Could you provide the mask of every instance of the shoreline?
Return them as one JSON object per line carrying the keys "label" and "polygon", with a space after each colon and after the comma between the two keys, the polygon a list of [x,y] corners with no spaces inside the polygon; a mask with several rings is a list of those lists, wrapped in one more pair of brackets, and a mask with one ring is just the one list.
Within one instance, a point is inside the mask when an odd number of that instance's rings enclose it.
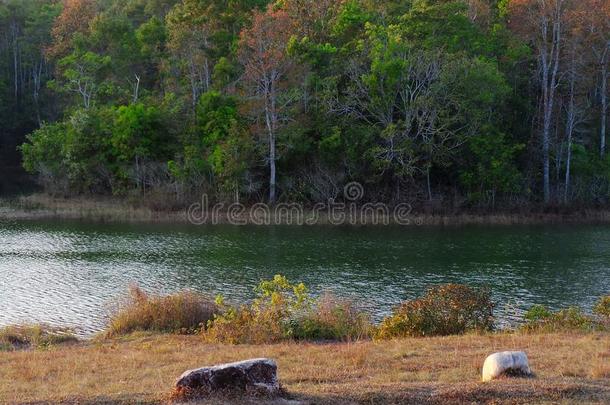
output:
{"label": "shoreline", "polygon": [[[328,225],[337,225],[325,211],[316,212],[316,223],[307,223],[307,218],[313,218],[313,210],[305,210],[301,222],[288,219],[284,216],[266,215],[254,218],[246,214],[229,218],[227,213],[222,211],[216,212],[213,220],[209,219],[203,223],[192,223],[186,209],[174,211],[152,209],[140,206],[135,206],[124,200],[113,199],[73,198],[55,198],[40,194],[33,194],[10,200],[0,200],[0,222],[8,221],[66,220],[126,224],[171,224],[196,226],[217,225],[257,225],[261,226],[274,225],[301,226]],[[602,209],[575,209],[562,212],[553,212],[531,211],[527,213],[508,212],[504,213],[484,213],[432,214],[414,213],[409,215],[404,222],[397,222],[391,217],[371,217],[371,212],[356,211],[357,223],[345,223],[340,225],[353,226],[403,226],[408,227],[431,226],[456,226],[479,225],[499,226],[508,225],[595,225],[610,224],[610,210]],[[209,210],[199,214],[211,219]]]}

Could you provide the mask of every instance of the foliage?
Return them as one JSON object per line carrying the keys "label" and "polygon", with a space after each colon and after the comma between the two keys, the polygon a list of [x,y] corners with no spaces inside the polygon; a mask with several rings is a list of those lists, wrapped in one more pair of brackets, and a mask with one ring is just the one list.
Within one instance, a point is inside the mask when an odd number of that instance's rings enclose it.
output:
{"label": "foliage", "polygon": [[283,276],[277,275],[271,280],[262,281],[256,289],[257,296],[249,306],[232,307],[225,304],[222,296],[216,300],[221,310],[209,323],[204,335],[205,339],[209,341],[236,344],[250,343],[255,344],[270,343],[285,340],[356,340],[365,339],[370,336],[371,324],[368,316],[356,309],[351,302],[338,300],[327,294],[316,301],[311,298],[307,289],[303,284],[292,284]]}
{"label": "foliage", "polygon": [[302,284],[291,284],[284,276],[276,275],[272,280],[262,281],[255,289],[257,296],[250,306],[233,307],[225,305],[223,297],[217,297],[217,303],[221,310],[208,324],[208,328],[204,333],[206,340],[234,344],[240,344],[247,343],[258,344],[275,342],[292,337],[294,333],[292,323],[300,314],[310,309],[311,301],[307,288]]}
{"label": "foliage", "polygon": [[138,331],[149,331],[169,333],[191,334],[197,333],[204,328],[217,311],[216,305],[210,300],[194,292],[186,291],[166,296],[151,296],[135,286],[130,289],[128,298],[119,304],[117,311],[113,314],[104,333],[105,337],[115,337],[129,334]]}
{"label": "foliage", "polygon": [[[564,1],[504,0],[333,1],[269,0],[214,1],[210,0],[7,0],[0,2],[0,150],[0,168],[14,170],[22,160],[26,171],[35,174],[46,191],[68,195],[81,193],[130,195],[135,200],[154,195],[179,207],[192,203],[192,197],[204,193],[221,202],[240,200],[251,203],[293,199],[311,204],[327,201],[352,180],[366,184],[368,202],[410,202],[416,209],[438,199],[445,209],[511,208],[545,202],[606,206],[610,201],[610,158],[606,149],[609,57],[605,49],[610,28],[610,7],[601,0]],[[556,73],[542,54],[560,62]],[[553,28],[559,40],[551,41]]]}
{"label": "foliage", "polygon": [[41,182],[47,190],[53,192],[62,191],[67,192],[69,187],[63,183],[62,179],[65,174],[65,163],[57,157],[64,156],[63,148],[66,143],[66,125],[62,123],[46,124],[26,137],[29,142],[22,144],[21,149],[23,156],[23,165],[26,170],[31,173],[38,173]]}
{"label": "foliage", "polygon": [[523,331],[528,332],[540,332],[547,333],[573,331],[590,331],[596,329],[598,326],[594,319],[583,313],[581,309],[577,307],[572,307],[553,312],[541,305],[535,305],[524,315],[525,323],[519,328]]}
{"label": "foliage", "polygon": [[162,106],[138,104],[117,107],[98,107],[76,110],[68,121],[46,125],[28,136],[28,142],[23,145],[24,166],[28,171],[39,174],[39,178],[49,191],[66,193],[70,191],[103,193],[108,190],[115,194],[122,194],[133,188],[144,190],[158,181],[157,176],[164,176],[164,172],[157,174],[149,163],[156,161],[174,147],[171,143],[171,130],[166,125],[167,114]]}
{"label": "foliage", "polygon": [[603,296],[597,301],[593,309],[593,311],[595,314],[600,316],[604,318],[610,318],[610,296]]}
{"label": "foliage", "polygon": [[493,306],[490,291],[485,288],[476,288],[455,284],[449,284],[430,288],[424,296],[418,299],[405,302],[395,309],[394,313],[382,321],[375,334],[375,339],[387,339],[411,336],[440,336],[461,334],[472,331],[489,331],[493,329]]}
{"label": "foliage", "polygon": [[199,153],[189,158],[205,159],[221,189],[225,191],[241,191],[245,182],[244,178],[248,169],[252,164],[252,156],[254,152],[254,145],[237,110],[238,104],[234,98],[225,96],[214,90],[203,94],[198,104],[197,113],[198,124],[196,133],[199,139]]}
{"label": "foliage", "polygon": [[473,158],[469,164],[465,164],[461,176],[462,181],[470,191],[469,195],[470,201],[481,202],[491,201],[491,206],[495,205],[497,193],[517,193],[522,179],[515,160],[517,154],[524,149],[524,145],[509,143],[504,134],[491,131],[491,133],[475,136],[469,140],[468,146]]}

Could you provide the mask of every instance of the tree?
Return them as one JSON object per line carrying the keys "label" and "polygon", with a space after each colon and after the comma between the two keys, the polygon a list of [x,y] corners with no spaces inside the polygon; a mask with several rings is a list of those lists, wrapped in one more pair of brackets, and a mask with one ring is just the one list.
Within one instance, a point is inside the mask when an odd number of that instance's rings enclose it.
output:
{"label": "tree", "polygon": [[587,55],[590,59],[590,63],[594,66],[593,71],[597,79],[597,83],[596,87],[600,105],[600,121],[599,150],[602,160],[606,153],[606,147],[607,119],[609,111],[608,104],[609,91],[608,84],[610,77],[610,1],[606,0],[583,0],[576,3],[576,12],[572,14],[578,25],[575,34],[580,36],[584,44],[589,47],[590,53]]}
{"label": "tree", "polygon": [[191,101],[194,110],[201,95],[210,89],[213,70],[212,47],[212,25],[208,14],[210,10],[209,5],[193,1],[185,1],[172,9],[167,18],[169,38],[168,45],[170,51],[178,65],[179,69],[184,72],[189,81]]}
{"label": "tree", "polygon": [[497,132],[496,128],[483,127],[480,135],[474,136],[468,140],[469,157],[475,157],[471,161],[464,164],[464,168],[461,173],[461,180],[469,189],[469,200],[476,202],[485,202],[495,209],[497,197],[500,193],[518,192],[520,185],[521,175],[516,164],[516,156],[526,145],[511,143],[505,135]]}
{"label": "tree", "polygon": [[72,40],[76,34],[83,34],[87,32],[91,21],[95,15],[96,11],[96,2],[88,0],[64,0],[62,12],[55,21],[52,31],[53,42],[47,49],[48,55],[53,58],[61,58],[65,56],[69,53],[72,46]]}
{"label": "tree", "polygon": [[240,35],[239,48],[239,59],[244,68],[243,82],[248,96],[252,101],[252,109],[255,114],[262,113],[268,145],[268,152],[267,159],[269,167],[269,200],[271,204],[275,203],[277,198],[276,184],[277,180],[277,136],[281,126],[287,119],[286,113],[289,105],[294,99],[287,90],[289,75],[294,67],[293,60],[287,55],[287,44],[293,31],[293,23],[286,11],[269,6],[265,12],[255,11],[252,20],[252,26],[243,30]]}
{"label": "tree", "polygon": [[572,25],[573,28],[570,36],[567,41],[567,47],[565,61],[565,68],[566,84],[563,92],[564,96],[563,109],[565,112],[565,134],[567,145],[567,150],[564,185],[563,201],[566,205],[569,200],[572,175],[572,155],[575,137],[581,125],[586,121],[587,107],[586,97],[583,93],[583,88],[587,88],[585,71],[586,67],[586,63],[584,59],[585,50],[584,49],[585,40],[580,31],[581,27],[577,18],[579,14],[572,14],[572,16],[577,22]]}
{"label": "tree", "polygon": [[201,156],[205,158],[222,192],[231,193],[235,196],[235,201],[239,201],[239,195],[245,182],[245,177],[249,167],[252,163],[253,143],[244,124],[243,119],[239,114],[237,101],[234,97],[224,96],[215,90],[202,95],[197,110],[197,132],[202,148]]}
{"label": "tree", "polygon": [[513,0],[510,4],[510,17],[513,28],[525,38],[536,50],[539,69],[539,81],[541,96],[542,127],[541,134],[543,173],[543,186],[544,202],[549,203],[551,199],[550,176],[550,143],[557,90],[560,79],[560,63],[562,58],[566,11],[568,6],[568,0]]}
{"label": "tree", "polygon": [[101,56],[89,51],[78,49],[71,54],[61,59],[58,64],[59,68],[62,69],[62,79],[60,82],[60,88],[64,91],[75,93],[81,98],[82,105],[85,109],[89,109],[94,101],[102,83],[105,72],[110,66],[111,60],[109,56]]}
{"label": "tree", "polygon": [[300,38],[307,38],[317,43],[328,41],[331,32],[333,19],[334,19],[346,0],[321,0],[313,2],[309,0],[284,0],[283,8],[294,21],[294,29]]}
{"label": "tree", "polygon": [[[374,166],[383,173],[388,172],[399,178],[411,178],[419,172],[425,177],[427,199],[433,200],[431,173],[434,166],[447,166],[456,156],[468,137],[476,134],[478,129],[494,116],[488,112],[501,103],[508,90],[503,78],[494,65],[481,59],[471,59],[461,53],[453,55],[440,50],[435,46],[427,46],[425,41],[411,41],[413,37],[420,39],[429,37],[423,32],[416,32],[410,19],[405,18],[404,24],[395,24],[388,26],[368,24],[366,28],[367,37],[361,46],[362,54],[352,60],[348,66],[348,84],[344,94],[337,97],[333,108],[336,114],[347,114],[379,129],[377,143],[369,152]],[[418,13],[417,20],[428,21],[431,17],[423,12]],[[435,17],[439,11],[435,8],[425,9]]]}

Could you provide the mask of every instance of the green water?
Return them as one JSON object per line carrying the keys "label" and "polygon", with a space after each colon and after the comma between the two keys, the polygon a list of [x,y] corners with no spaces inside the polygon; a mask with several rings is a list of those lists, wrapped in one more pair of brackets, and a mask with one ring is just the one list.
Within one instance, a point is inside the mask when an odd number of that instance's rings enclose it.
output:
{"label": "green water", "polygon": [[407,298],[415,297],[429,285],[451,282],[490,285],[497,303],[496,313],[501,325],[513,322],[524,309],[535,303],[558,307],[577,304],[589,309],[597,297],[610,293],[610,226],[596,226],[419,228],[415,227],[267,227],[128,225],[46,222],[0,223],[0,325],[24,322],[41,322],[74,327],[84,334],[101,329],[112,304],[131,284],[137,284],[151,292],[166,293],[190,287],[208,294],[222,293],[235,304],[252,298],[252,287],[262,279],[281,273],[296,281],[303,281],[315,292],[329,291],[339,296],[350,298],[378,318],[388,313],[394,305]]}

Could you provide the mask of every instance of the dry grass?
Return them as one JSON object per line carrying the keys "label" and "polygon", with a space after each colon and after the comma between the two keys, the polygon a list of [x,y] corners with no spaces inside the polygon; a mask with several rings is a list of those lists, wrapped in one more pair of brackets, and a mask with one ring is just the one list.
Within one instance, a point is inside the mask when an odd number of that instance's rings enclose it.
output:
{"label": "dry grass", "polygon": [[[102,197],[83,197],[57,198],[42,193],[21,197],[14,201],[0,200],[0,220],[29,220],[52,219],[85,220],[130,223],[187,223],[188,219],[185,210],[172,208],[158,210],[150,201],[143,199],[130,201],[126,199]],[[484,225],[517,225],[554,224],[591,224],[610,223],[610,210],[566,209],[566,213],[529,212],[532,210],[516,213],[500,213],[478,214],[461,213],[448,215],[437,214],[429,215],[414,212],[410,225],[443,226]],[[329,219],[326,212],[319,212],[319,224],[330,224]],[[280,217],[273,219],[273,223],[292,223]],[[393,222],[393,218],[376,218],[379,223]],[[221,212],[218,223],[229,223]],[[365,216],[364,222],[374,224],[373,217]],[[251,222],[250,216],[246,213],[240,220]],[[304,212],[307,217],[312,213]]]}
{"label": "dry grass", "polygon": [[63,328],[50,327],[45,325],[38,324],[36,325],[19,325],[0,328],[0,351],[7,351],[29,349],[35,348],[36,349],[46,348],[54,345],[70,343],[77,343],[77,339],[71,330]]}
{"label": "dry grass", "polygon": [[312,311],[303,318],[299,319],[293,335],[297,340],[301,339],[306,340],[329,340],[336,341],[351,342],[370,339],[374,326],[369,315],[362,311],[355,305],[353,301],[338,298],[329,293],[324,293],[316,302]]}
{"label": "dry grass", "polygon": [[149,331],[188,334],[197,333],[207,325],[217,311],[217,308],[213,301],[197,293],[190,291],[185,291],[166,296],[150,296],[136,286],[131,286],[128,297],[119,305],[119,309],[111,318],[107,329],[103,334],[109,338],[124,335],[138,331]]}
{"label": "dry grass", "polygon": [[44,194],[34,194],[21,197],[13,201],[0,201],[0,219],[11,220],[45,220],[50,219],[73,220],[86,220],[108,222],[135,223],[147,222],[182,223],[187,222],[186,213],[182,211],[159,211],[143,206],[138,206],[121,199],[98,197],[83,197],[61,198],[54,197]]}
{"label": "dry grass", "polygon": [[[271,357],[278,361],[280,381],[294,403],[338,404],[357,403],[407,403],[428,404],[461,403],[610,403],[610,334],[564,335],[521,335],[515,334],[409,339],[393,341],[332,344],[327,345],[290,343],[258,346],[228,346],[204,344],[199,336],[151,335],[140,334],[123,339],[55,348],[45,351],[0,352],[0,400],[9,403],[156,403],[166,401],[175,379],[186,369],[225,362],[257,357]],[[527,351],[537,378],[506,380],[485,384],[479,382],[481,365],[486,356],[492,352],[507,349],[521,349]],[[249,401],[232,399],[229,403]],[[208,403],[220,403],[217,398]]]}

